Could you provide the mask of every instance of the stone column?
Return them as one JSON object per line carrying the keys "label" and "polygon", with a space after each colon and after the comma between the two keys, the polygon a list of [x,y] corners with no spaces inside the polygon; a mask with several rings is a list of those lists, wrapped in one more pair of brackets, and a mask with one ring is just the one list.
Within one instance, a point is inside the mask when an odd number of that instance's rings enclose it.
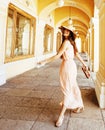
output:
{"label": "stone column", "polygon": [[86,36],[85,42],[84,47],[85,45],[84,49],[85,47],[85,52],[88,53],[88,36]]}
{"label": "stone column", "polygon": [[91,18],[90,23],[90,27],[89,31],[90,35],[90,60],[91,70],[94,71],[94,26],[93,19],[95,18]]}
{"label": "stone column", "polygon": [[94,18],[93,20],[94,24],[94,68],[93,66],[94,72],[97,72],[99,68],[99,19],[98,18]]}
{"label": "stone column", "polygon": [[7,17],[8,2],[8,0],[6,1],[7,0],[3,1],[2,1],[0,5],[0,86],[4,84],[6,81],[6,76],[4,63],[5,57],[5,46],[6,40],[5,42],[6,38],[6,31]]}
{"label": "stone column", "polygon": [[105,28],[104,30],[105,22],[105,1],[102,0],[98,0],[97,3],[95,3],[99,10],[99,64],[98,71],[96,75],[96,83],[95,88],[96,94],[98,101],[99,105],[101,108],[105,108]]}

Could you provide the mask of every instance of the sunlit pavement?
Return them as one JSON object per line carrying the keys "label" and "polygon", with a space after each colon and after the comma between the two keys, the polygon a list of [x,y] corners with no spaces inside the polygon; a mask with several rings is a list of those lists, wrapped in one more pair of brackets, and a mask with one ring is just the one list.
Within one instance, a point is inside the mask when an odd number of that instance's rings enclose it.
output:
{"label": "sunlit pavement", "polygon": [[84,112],[77,114],[74,113],[69,110],[66,111],[64,121],[61,127],[57,128],[56,126],[55,128],[55,122],[57,119],[61,109],[61,107],[59,104],[62,100],[63,99],[63,95],[60,89],[59,74],[59,68],[61,60],[57,60],[53,62],[42,67],[33,69],[15,77],[9,80],[8,80],[6,84],[0,87],[0,130],[57,130],[55,129],[62,130],[105,130],[105,110],[100,109],[97,101],[94,88],[95,86],[92,77],[89,79],[87,79],[81,69],[81,63],[76,60],[75,59],[77,66],[78,70],[78,74],[77,78],[78,84],[81,90],[82,95],[85,108]]}

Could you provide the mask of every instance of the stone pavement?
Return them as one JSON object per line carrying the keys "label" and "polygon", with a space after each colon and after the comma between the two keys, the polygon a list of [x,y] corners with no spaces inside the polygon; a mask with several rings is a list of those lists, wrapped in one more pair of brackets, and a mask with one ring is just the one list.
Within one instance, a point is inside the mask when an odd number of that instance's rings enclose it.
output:
{"label": "stone pavement", "polygon": [[8,80],[6,84],[0,87],[0,130],[105,130],[105,110],[100,109],[98,105],[94,89],[95,86],[92,77],[90,79],[86,79],[82,71],[81,72],[81,67],[80,63],[76,60],[77,65],[78,69],[78,74],[77,79],[79,86],[81,90],[85,108],[84,112],[77,114],[73,113],[69,110],[66,111],[63,125],[59,128],[55,127],[55,121],[57,120],[61,107],[59,104],[62,99],[63,99],[63,95],[60,89],[59,76],[59,67],[61,60],[57,60],[53,62],[44,66],[45,67],[37,68],[33,69],[15,77],[9,80]]}

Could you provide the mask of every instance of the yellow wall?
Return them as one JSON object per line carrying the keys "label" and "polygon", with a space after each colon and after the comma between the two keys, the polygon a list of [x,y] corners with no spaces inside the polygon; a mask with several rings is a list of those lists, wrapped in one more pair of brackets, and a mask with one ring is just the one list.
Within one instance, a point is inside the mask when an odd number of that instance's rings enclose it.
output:
{"label": "yellow wall", "polygon": [[104,29],[105,25],[105,3],[104,6],[103,5],[100,9],[99,18],[99,31],[100,35],[99,38],[100,36],[99,41],[99,71],[104,78],[105,78],[105,27]]}
{"label": "yellow wall", "polygon": [[38,14],[40,14],[40,13],[45,7],[55,1],[53,0],[42,0],[44,1],[40,0],[37,0],[38,4]]}

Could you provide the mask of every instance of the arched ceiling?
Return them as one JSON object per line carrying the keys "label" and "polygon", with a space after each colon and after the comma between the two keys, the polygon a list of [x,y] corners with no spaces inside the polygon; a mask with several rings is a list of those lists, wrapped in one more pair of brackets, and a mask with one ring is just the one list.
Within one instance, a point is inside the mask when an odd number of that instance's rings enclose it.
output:
{"label": "arched ceiling", "polygon": [[46,1],[41,0],[37,0],[38,6],[38,16],[41,18],[46,18],[51,14],[53,14],[54,22],[56,27],[62,25],[67,25],[67,19],[68,21],[69,17],[71,17],[73,21],[73,25],[78,33],[83,33],[83,35],[86,35],[87,31],[89,27],[89,23],[92,16],[93,18],[94,14],[94,0],[86,0],[88,1],[82,0],[64,0],[64,5],[61,7],[58,6],[57,3],[58,0],[44,0]]}
{"label": "arched ceiling", "polygon": [[85,23],[86,27],[90,26],[89,25],[89,22],[90,20],[88,16],[82,11],[81,10],[74,7],[69,6],[65,6],[60,8],[55,9],[55,23],[57,23],[61,20],[66,18],[67,21],[69,18],[69,17],[73,19],[72,20],[82,21],[80,22]]}

